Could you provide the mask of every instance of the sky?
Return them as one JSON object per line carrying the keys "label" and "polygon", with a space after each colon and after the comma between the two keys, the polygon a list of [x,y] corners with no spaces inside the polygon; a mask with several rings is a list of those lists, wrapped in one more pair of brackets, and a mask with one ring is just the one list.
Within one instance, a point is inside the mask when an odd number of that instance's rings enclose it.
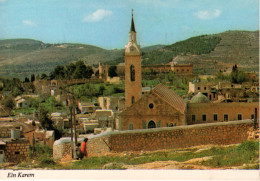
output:
{"label": "sky", "polygon": [[213,34],[223,32],[229,30],[245,30],[254,31],[259,29],[259,0],[0,0],[0,39],[25,38],[35,39],[48,43],[80,43],[94,45],[107,49],[112,49],[114,48],[123,49],[128,40],[128,38],[133,8],[134,14],[135,27],[137,32],[137,40],[141,47],[159,44],[171,44],[195,36],[206,34]]}

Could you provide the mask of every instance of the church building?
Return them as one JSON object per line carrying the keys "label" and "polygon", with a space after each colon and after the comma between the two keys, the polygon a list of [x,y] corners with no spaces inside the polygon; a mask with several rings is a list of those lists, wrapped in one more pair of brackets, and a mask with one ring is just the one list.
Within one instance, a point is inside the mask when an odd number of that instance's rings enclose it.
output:
{"label": "church building", "polygon": [[131,28],[129,34],[129,41],[125,48],[124,56],[125,60],[125,106],[126,110],[122,112],[119,116],[121,121],[119,127],[120,130],[152,128],[174,126],[187,124],[185,122],[185,117],[186,105],[185,101],[166,86],[161,84],[157,85],[151,92],[143,96],[142,97],[141,70],[141,54],[140,45],[137,44],[136,35],[137,34],[135,28],[134,19],[132,14]]}

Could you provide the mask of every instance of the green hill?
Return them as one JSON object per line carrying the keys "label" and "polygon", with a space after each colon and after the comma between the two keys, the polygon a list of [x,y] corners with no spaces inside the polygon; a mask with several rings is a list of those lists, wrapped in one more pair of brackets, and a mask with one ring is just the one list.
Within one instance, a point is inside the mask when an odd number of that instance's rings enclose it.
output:
{"label": "green hill", "polygon": [[12,40],[0,40],[0,75],[3,76],[22,76],[22,77],[31,75],[33,73],[37,74],[44,73],[49,73],[56,65],[63,64],[67,64],[74,61],[82,60],[88,64],[95,64],[106,61],[110,61],[122,56],[122,50],[106,50],[95,46],[80,44],[46,44],[42,42],[34,40],[22,39],[14,39]]}
{"label": "green hill", "polygon": [[[194,37],[169,45],[156,45],[142,48],[143,53],[144,52],[142,64],[161,64],[171,62],[172,58],[178,56],[177,61],[179,63],[192,63],[194,66],[194,73],[213,73],[219,69],[227,70],[235,64],[240,64],[238,65],[247,71],[258,71],[259,67],[259,31],[228,31],[222,33],[211,35],[205,35]],[[33,74],[49,73],[57,65],[62,64],[64,65],[75,61],[82,60],[87,64],[97,64],[100,62],[104,62],[108,64],[117,64],[124,61],[123,54],[123,49],[107,50],[92,45],[76,44],[49,44],[34,40],[26,39],[12,39],[10,40],[0,40],[0,76],[17,77],[24,77]]]}
{"label": "green hill", "polygon": [[219,34],[209,35],[204,35],[190,38],[186,40],[169,45],[154,51],[146,52],[143,57],[143,64],[159,64],[171,62],[173,58],[177,56],[180,58],[177,59],[178,63],[190,63],[194,65],[194,73],[212,73],[217,71],[220,69],[227,70],[231,68],[234,64],[238,64],[242,68],[247,71],[254,71],[258,72],[259,68],[259,31],[228,31]]}

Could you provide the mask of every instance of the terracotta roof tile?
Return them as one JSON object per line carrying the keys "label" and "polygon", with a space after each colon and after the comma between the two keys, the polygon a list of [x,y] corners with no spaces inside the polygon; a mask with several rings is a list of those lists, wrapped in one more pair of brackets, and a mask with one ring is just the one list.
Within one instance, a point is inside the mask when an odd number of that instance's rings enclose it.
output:
{"label": "terracotta roof tile", "polygon": [[157,95],[158,96],[173,107],[174,108],[179,111],[183,114],[185,113],[186,107],[186,102],[178,95],[173,91],[171,90],[166,86],[162,84],[158,84],[151,92]]}

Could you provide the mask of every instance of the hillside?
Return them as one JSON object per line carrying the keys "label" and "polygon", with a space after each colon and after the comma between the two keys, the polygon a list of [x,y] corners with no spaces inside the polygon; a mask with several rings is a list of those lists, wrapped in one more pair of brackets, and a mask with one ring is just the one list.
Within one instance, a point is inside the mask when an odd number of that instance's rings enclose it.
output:
{"label": "hillside", "polygon": [[173,57],[178,56],[177,61],[179,63],[190,63],[194,65],[194,73],[213,73],[219,69],[226,70],[230,69],[234,64],[238,64],[242,68],[247,71],[254,71],[258,72],[259,68],[259,31],[249,32],[251,31],[228,31],[219,34],[209,35],[205,35],[191,38],[162,48],[157,50],[151,51],[145,54],[143,64],[156,64],[167,63],[171,61]]}
{"label": "hillside", "polygon": [[0,40],[0,76],[28,76],[34,73],[38,74],[43,73],[49,73],[56,65],[63,64],[67,64],[74,61],[82,60],[88,64],[96,64],[100,62],[109,61],[117,58],[122,56],[122,50],[106,50],[95,46],[79,44],[46,44],[42,42],[34,40],[22,39],[14,39],[12,40]]}
{"label": "hillside", "polygon": [[[169,45],[156,45],[142,48],[143,53],[144,52],[142,64],[161,64],[170,62],[172,58],[178,56],[177,61],[179,63],[192,63],[194,66],[194,72],[202,74],[212,74],[220,69],[224,70],[228,70],[235,64],[247,71],[254,71],[258,72],[259,68],[259,31],[229,31],[212,35],[203,35],[195,37]],[[82,60],[87,64],[96,64],[104,62],[108,64],[117,64],[123,62],[123,50],[118,49],[114,50],[106,50],[92,45],[76,44],[47,44],[40,41],[25,39],[14,39],[12,40],[0,40],[0,76],[17,77],[24,77],[33,74],[49,73],[56,65],[63,64],[63,65],[74,61]]]}

